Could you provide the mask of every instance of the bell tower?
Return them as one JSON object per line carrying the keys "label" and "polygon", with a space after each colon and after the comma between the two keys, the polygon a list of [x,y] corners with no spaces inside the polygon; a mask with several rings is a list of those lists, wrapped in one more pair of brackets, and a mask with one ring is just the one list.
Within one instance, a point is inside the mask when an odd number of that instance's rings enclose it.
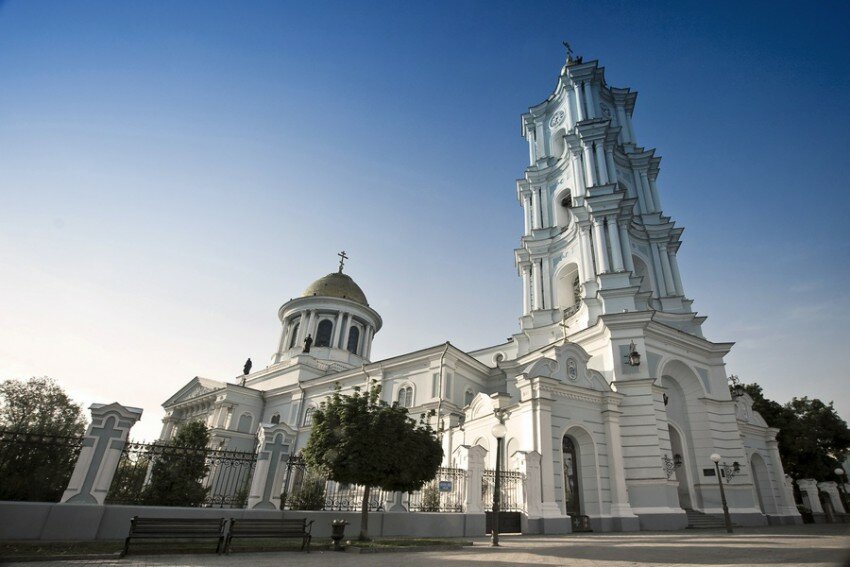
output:
{"label": "bell tower", "polygon": [[639,311],[655,311],[671,326],[701,337],[702,317],[696,317],[684,292],[676,257],[683,229],[663,214],[657,183],[661,158],[653,150],[638,146],[631,120],[638,94],[627,88],[610,87],[597,61],[585,62],[570,51],[553,93],[522,116],[522,132],[529,145],[529,164],[522,179],[517,181],[517,197],[524,213],[524,231],[514,257],[523,285],[521,332],[516,336],[521,350],[532,350],[560,338],[565,324],[571,333],[595,324],[600,315]]}

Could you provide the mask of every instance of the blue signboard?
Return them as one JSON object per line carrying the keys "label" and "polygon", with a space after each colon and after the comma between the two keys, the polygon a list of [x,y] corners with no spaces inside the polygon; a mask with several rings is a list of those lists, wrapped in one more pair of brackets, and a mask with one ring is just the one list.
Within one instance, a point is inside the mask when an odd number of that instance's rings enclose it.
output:
{"label": "blue signboard", "polygon": [[439,491],[442,492],[451,492],[452,490],[452,481],[440,481],[439,484]]}

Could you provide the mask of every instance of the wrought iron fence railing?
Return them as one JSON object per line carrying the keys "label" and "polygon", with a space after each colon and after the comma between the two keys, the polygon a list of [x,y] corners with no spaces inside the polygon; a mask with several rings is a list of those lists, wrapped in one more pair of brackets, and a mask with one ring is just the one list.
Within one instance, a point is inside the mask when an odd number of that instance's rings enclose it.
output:
{"label": "wrought iron fence railing", "polygon": [[467,471],[459,468],[440,467],[436,477],[428,483],[419,491],[407,494],[408,511],[424,512],[462,512],[466,498],[466,485]]}
{"label": "wrought iron fence railing", "polygon": [[0,500],[55,502],[59,501],[69,481],[82,446],[83,437],[0,429]]}
{"label": "wrought iron fence railing", "polygon": [[256,453],[176,446],[157,443],[126,442],[106,502],[110,504],[129,504],[231,508],[241,508],[246,505],[251,481],[256,464]]}
{"label": "wrought iron fence railing", "polygon": [[[522,512],[524,507],[523,498],[523,487],[524,477],[523,473],[516,471],[500,471],[500,510],[507,512]],[[495,470],[484,470],[482,481],[482,501],[484,505],[485,511],[492,511],[493,497],[495,482]]]}

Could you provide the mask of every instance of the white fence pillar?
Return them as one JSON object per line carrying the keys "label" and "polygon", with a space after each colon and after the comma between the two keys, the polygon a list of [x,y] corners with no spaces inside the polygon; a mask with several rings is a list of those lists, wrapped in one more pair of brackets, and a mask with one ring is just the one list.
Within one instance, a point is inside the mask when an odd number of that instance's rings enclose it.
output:
{"label": "white fence pillar", "polygon": [[813,479],[799,479],[796,482],[801,491],[804,502],[813,514],[824,514],[824,511],[821,505],[816,481]]}
{"label": "white fence pillar", "polygon": [[536,451],[519,451],[515,453],[513,465],[515,469],[524,474],[522,497],[525,511],[528,518],[531,519],[542,517],[542,493],[540,467],[541,455]]}
{"label": "white fence pillar", "polygon": [[80,453],[68,485],[61,499],[60,503],[89,504],[103,505],[115,474],[123,449],[131,428],[141,417],[143,409],[123,406],[117,403],[110,404],[93,404],[89,407],[93,420],[85,435]]}
{"label": "white fence pillar", "polygon": [[473,446],[461,445],[454,452],[454,459],[458,467],[467,471],[466,484],[467,482],[464,507],[464,513],[476,513],[481,514],[485,512],[482,505],[482,482],[484,470],[484,458],[487,452],[483,447],[477,445]]}
{"label": "white fence pillar", "polygon": [[295,435],[295,431],[283,422],[279,424],[260,424],[257,462],[251,482],[247,505],[248,509],[281,509],[281,496],[282,486],[286,472],[286,464]]}
{"label": "white fence pillar", "polygon": [[817,486],[820,490],[828,495],[832,505],[833,511],[838,514],[844,514],[845,512],[838,489],[837,483],[833,481],[819,482]]}

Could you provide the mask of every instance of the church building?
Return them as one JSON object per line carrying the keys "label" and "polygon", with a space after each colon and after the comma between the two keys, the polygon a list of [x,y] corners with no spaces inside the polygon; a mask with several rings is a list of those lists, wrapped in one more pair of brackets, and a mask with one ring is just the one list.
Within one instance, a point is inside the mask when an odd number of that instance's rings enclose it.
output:
{"label": "church building", "polygon": [[526,504],[527,525],[539,533],[561,533],[570,529],[571,518],[585,516],[595,531],[683,529],[695,515],[722,513],[714,453],[728,466],[722,482],[734,522],[744,525],[800,522],[779,455],[775,429],[768,427],[746,394],[730,396],[724,360],[733,343],[713,342],[702,335],[703,317],[693,311],[676,261],[683,230],[663,211],[658,181],[660,157],[638,143],[632,122],[637,92],[610,86],[599,63],[570,56],[560,71],[553,93],[521,116],[522,133],[529,145],[529,164],[515,188],[525,226],[513,255],[522,285],[518,330],[504,343],[466,353],[448,342],[372,362],[371,344],[382,327],[382,317],[370,305],[363,291],[344,270],[344,252],[338,270],[309,284],[301,296],[284,303],[277,312],[281,325],[269,366],[222,380],[196,377],[166,401],[162,440],[169,440],[181,423],[202,419],[211,429],[212,447],[253,452],[263,425],[275,424],[285,431],[294,452],[304,447],[310,435],[312,414],[338,383],[344,392],[378,381],[385,401],[408,407],[414,416],[433,410],[433,423],[443,443],[445,466],[455,466],[459,448],[482,446],[487,468],[495,466],[495,440],[490,431],[500,418],[507,428],[502,466],[509,470],[533,458],[541,492]]}

